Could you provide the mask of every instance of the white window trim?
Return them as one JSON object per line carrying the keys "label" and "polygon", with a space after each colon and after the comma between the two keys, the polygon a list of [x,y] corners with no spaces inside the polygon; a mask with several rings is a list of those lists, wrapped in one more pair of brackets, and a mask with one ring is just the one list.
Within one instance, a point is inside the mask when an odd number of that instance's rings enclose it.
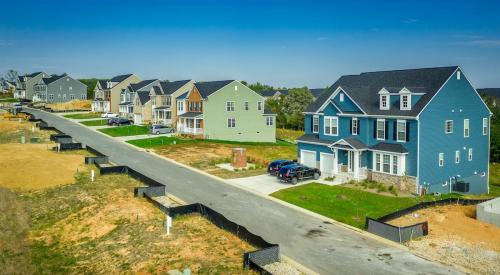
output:
{"label": "white window trim", "polygon": [[[407,129],[406,130],[407,125],[406,120],[397,120],[396,125],[396,138],[397,142],[406,142],[407,136],[406,137]],[[400,129],[399,126],[401,122],[404,128],[404,131],[400,131],[404,133],[404,138],[405,139],[401,140],[399,138]]]}
{"label": "white window trim", "polygon": [[[400,110],[411,110],[411,94],[403,94],[401,95],[400,96]],[[405,97],[407,97],[407,105],[408,106],[404,107],[403,102],[404,102],[403,99]]]}
{"label": "white window trim", "polygon": [[[339,134],[339,122],[338,117],[334,116],[325,116],[324,119],[324,135],[329,136],[338,136]],[[326,122],[327,120],[334,121],[335,119],[336,123],[336,132],[337,133],[333,134],[333,129],[332,124],[328,125],[329,127],[330,125],[330,133],[327,133],[326,130]]]}
{"label": "white window trim", "polygon": [[352,122],[351,129],[352,135],[358,135],[359,129],[359,119],[357,118],[352,118]]}
{"label": "white window trim", "polygon": [[468,150],[468,161],[472,161],[473,157],[473,150],[474,149],[470,148]]}
{"label": "white window trim", "polygon": [[[320,125],[320,117],[317,115],[313,115],[312,124],[312,132],[315,133],[319,133]],[[315,119],[317,119],[317,129],[315,132]]]}
{"label": "white window trim", "polygon": [[460,151],[458,150],[456,151],[455,152],[455,164],[459,164],[460,162]]}
{"label": "white window trim", "polygon": [[[379,106],[380,104],[380,110],[389,110],[390,108],[390,98],[389,94],[381,94],[380,97],[380,101]],[[383,98],[385,98],[386,106],[383,106]]]}
{"label": "white window trim", "polygon": [[[376,140],[385,140],[386,133],[385,132],[386,124],[386,120],[384,119],[377,119],[376,122]],[[379,138],[379,132],[378,125],[379,127],[379,122],[383,122],[383,138]]]}
{"label": "white window trim", "polygon": [[[236,128],[236,119],[234,118],[227,118],[227,122],[226,127],[229,128]],[[234,126],[230,127],[230,120],[234,121]]]}
{"label": "white window trim", "polygon": [[470,136],[470,120],[468,119],[464,119],[464,137],[467,138]]}
{"label": "white window trim", "polygon": [[438,156],[438,165],[439,167],[443,167],[444,165],[444,153],[439,153]]}
{"label": "white window trim", "polygon": [[[394,154],[382,152],[376,152],[373,158],[373,163],[372,170],[376,172],[386,174],[400,176],[404,175],[406,172],[406,156],[403,154]],[[384,167],[383,169],[384,164],[384,155],[389,156],[389,173],[383,171]],[[377,168],[377,157],[378,155],[380,165],[378,171]],[[394,157],[396,157],[396,167],[398,171],[394,171],[394,167],[395,165],[394,161]]]}
{"label": "white window trim", "polygon": [[274,117],[270,116],[267,116],[266,119],[266,126],[273,126],[274,122]]}
{"label": "white window trim", "polygon": [[339,100],[340,102],[344,102],[344,93],[340,92],[339,95]]}
{"label": "white window trim", "polygon": [[258,101],[257,104],[257,110],[260,111],[262,110],[262,101]]}
{"label": "white window trim", "polygon": [[[445,120],[445,134],[452,134],[453,132],[453,120]],[[448,122],[451,122],[451,128],[449,132],[448,131],[448,126],[447,128]]]}
{"label": "white window trim", "polygon": [[[245,111],[249,111],[249,103],[250,102],[246,101],[244,103],[244,109]],[[237,87],[236,85],[235,87]]]}
{"label": "white window trim", "polygon": [[[226,101],[226,112],[234,112],[235,110],[235,102],[233,101]],[[230,110],[231,108],[229,108],[230,106],[230,103],[232,103],[232,110]]]}
{"label": "white window trim", "polygon": [[488,133],[488,118],[483,118],[483,122],[482,133],[483,135],[487,135]]}

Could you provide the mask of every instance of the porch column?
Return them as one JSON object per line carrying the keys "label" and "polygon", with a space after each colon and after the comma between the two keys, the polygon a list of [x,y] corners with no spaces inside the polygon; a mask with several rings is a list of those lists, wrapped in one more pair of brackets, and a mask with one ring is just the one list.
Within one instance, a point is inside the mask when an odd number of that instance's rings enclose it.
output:
{"label": "porch column", "polygon": [[335,148],[333,150],[334,155],[333,168],[333,173],[334,175],[338,174],[338,150],[339,149]]}
{"label": "porch column", "polygon": [[355,180],[359,180],[359,156],[360,152],[358,151],[354,151],[353,158],[354,156],[353,164],[354,168],[353,171],[353,175]]}
{"label": "porch column", "polygon": [[196,129],[197,124],[197,120],[199,120],[195,118],[194,120],[193,129],[194,134],[198,133],[197,132],[197,127]]}

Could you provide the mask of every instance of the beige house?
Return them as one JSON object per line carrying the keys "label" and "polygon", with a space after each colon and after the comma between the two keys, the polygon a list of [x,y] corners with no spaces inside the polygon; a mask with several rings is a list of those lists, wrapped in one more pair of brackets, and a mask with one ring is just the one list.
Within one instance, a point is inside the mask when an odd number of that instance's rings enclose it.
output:
{"label": "beige house", "polygon": [[[133,103],[133,116],[134,124],[150,124],[152,120],[152,106],[149,94],[150,94],[150,91],[136,91]],[[153,87],[151,90],[155,89]]]}
{"label": "beige house", "polygon": [[176,98],[181,95],[189,91],[193,88],[194,84],[194,80],[183,80],[179,81],[162,81],[157,85],[152,88],[149,95],[151,100],[152,123],[157,124],[170,125],[175,126],[177,119],[177,103]]}
{"label": "beige house", "polygon": [[92,103],[92,111],[97,112],[112,112],[117,113],[119,112],[120,96],[121,91],[131,84],[137,83],[141,81],[139,77],[133,74],[129,74],[123,75],[116,76],[108,80],[102,80],[98,81],[94,90],[95,93],[94,100]]}

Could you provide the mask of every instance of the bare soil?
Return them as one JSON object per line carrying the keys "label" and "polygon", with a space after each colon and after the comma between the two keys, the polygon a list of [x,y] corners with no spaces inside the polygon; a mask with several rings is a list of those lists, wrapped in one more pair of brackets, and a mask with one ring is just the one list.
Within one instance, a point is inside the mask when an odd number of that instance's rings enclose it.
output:
{"label": "bare soil", "polygon": [[39,130],[35,125],[35,123],[20,119],[11,120],[5,119],[0,115],[0,143],[21,143],[21,136],[25,136],[25,142],[30,142],[30,138],[34,137],[38,137],[42,143],[46,143],[50,142],[49,138],[51,134],[56,133],[53,131]]}
{"label": "bare soil", "polygon": [[72,100],[72,101],[61,103],[55,103],[47,104],[47,107],[52,108],[50,109],[58,111],[71,110],[91,110],[91,101],[89,100]]}
{"label": "bare soil", "polygon": [[0,186],[11,189],[34,190],[38,190],[73,183],[75,174],[78,170],[82,171],[85,170],[83,155],[69,153],[61,154],[50,150],[51,146],[44,144],[0,144],[0,175]]}
{"label": "bare soil", "polygon": [[488,274],[500,274],[500,228],[493,225],[476,220],[476,206],[449,205],[424,209],[388,222],[397,226],[404,226],[426,221],[428,221],[429,229],[429,235],[408,243],[407,245],[413,250],[434,260],[444,262],[444,263],[457,265],[473,273]]}

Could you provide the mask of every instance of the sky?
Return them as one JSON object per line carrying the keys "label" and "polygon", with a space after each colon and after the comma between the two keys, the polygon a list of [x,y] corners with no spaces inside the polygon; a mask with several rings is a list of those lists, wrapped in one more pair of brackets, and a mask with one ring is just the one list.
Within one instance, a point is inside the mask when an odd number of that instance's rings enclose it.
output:
{"label": "sky", "polygon": [[21,73],[44,71],[48,73],[67,73],[77,78],[109,78],[118,74],[135,73],[143,79],[157,78],[169,80],[190,79],[201,81],[233,79],[264,83],[279,87],[298,87],[321,88],[332,84],[342,75],[371,71],[459,65],[476,88],[500,87],[500,0],[467,1],[457,0],[381,1],[312,1],[260,1],[207,1],[188,0],[172,1],[117,1],[113,0],[63,1],[32,0],[14,1],[0,0],[0,74],[11,68]]}

